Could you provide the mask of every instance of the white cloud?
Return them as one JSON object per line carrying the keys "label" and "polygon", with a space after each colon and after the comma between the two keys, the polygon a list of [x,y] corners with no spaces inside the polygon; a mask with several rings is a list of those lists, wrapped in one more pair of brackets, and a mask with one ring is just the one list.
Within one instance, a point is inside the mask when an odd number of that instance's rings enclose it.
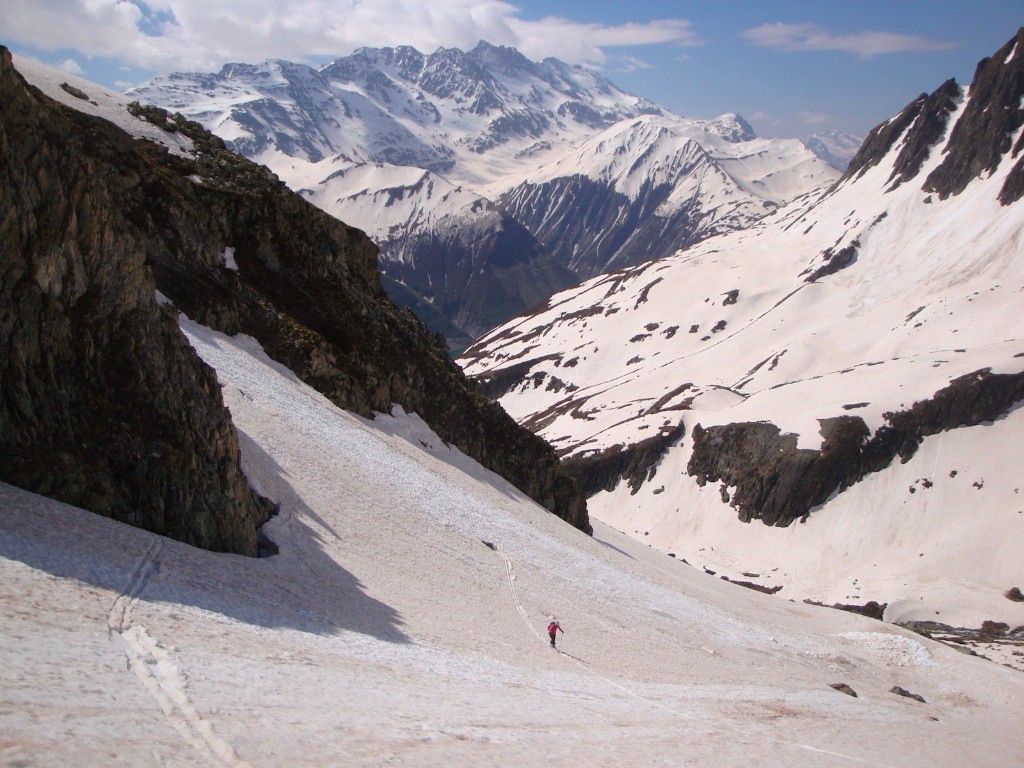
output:
{"label": "white cloud", "polygon": [[427,53],[439,47],[471,48],[480,40],[516,47],[532,59],[554,56],[568,62],[602,66],[606,61],[606,48],[667,43],[694,45],[701,43],[689,21],[672,19],[609,26],[552,16],[536,20],[522,19],[519,7],[503,0],[226,0],[5,0],[0,3],[0,26],[8,40],[45,50],[70,49],[87,56],[104,56],[147,69],[213,69],[228,61],[258,61],[269,57],[311,61],[347,54],[359,46],[411,45]]}
{"label": "white cloud", "polygon": [[810,111],[803,111],[798,113],[799,117],[806,123],[813,125],[821,124],[829,122],[830,116],[826,113]]}
{"label": "white cloud", "polygon": [[884,31],[864,31],[847,34],[834,34],[813,23],[768,23],[745,31],[740,35],[752,44],[784,51],[809,51],[832,50],[849,52],[861,58],[869,58],[881,54],[903,52],[922,52],[944,50],[955,47],[955,43],[939,41],[924,37]]}
{"label": "white cloud", "polygon": [[116,80],[113,85],[118,89],[123,91],[131,87],[135,84],[131,81],[123,80]]}
{"label": "white cloud", "polygon": [[84,71],[77,61],[71,58],[68,58],[55,64],[55,67],[70,74],[79,75],[83,75]]}
{"label": "white cloud", "polygon": [[652,65],[636,57],[628,55],[614,56],[614,71],[620,73],[630,74],[643,69],[651,69]]}

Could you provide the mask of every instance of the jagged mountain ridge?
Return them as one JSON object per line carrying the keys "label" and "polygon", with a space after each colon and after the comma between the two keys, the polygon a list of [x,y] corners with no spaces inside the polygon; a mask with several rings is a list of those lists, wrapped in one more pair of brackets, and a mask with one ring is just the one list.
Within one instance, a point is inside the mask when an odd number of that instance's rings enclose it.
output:
{"label": "jagged mountain ridge", "polygon": [[[256,65],[226,65],[218,74],[174,73],[129,91],[132,96],[198,119],[243,154],[266,164],[320,207],[363,229],[382,244],[382,269],[475,333],[533,307],[535,294],[549,295],[576,282],[565,270],[587,277],[613,265],[631,264],[728,228],[747,225],[780,202],[839,176],[799,143],[757,139],[749,125],[735,114],[707,121],[682,119],[646,100],[624,92],[594,71],[549,59],[532,63],[516,50],[482,43],[469,52],[443,48],[427,56],[409,47],[361,50],[316,69],[278,60]],[[637,152],[635,177],[649,175],[649,193],[639,200],[606,177],[581,197],[571,154],[603,131],[628,135],[632,119],[661,118],[666,131],[701,146],[707,155],[704,185],[681,178],[665,179],[666,153],[652,144],[647,158]],[[390,167],[421,168],[458,190],[461,202],[425,219],[440,203],[421,186],[405,185],[398,196],[390,179],[415,173]],[[497,226],[507,232],[517,227],[526,228],[517,238],[522,261],[510,268],[500,242],[485,244],[467,233]],[[481,284],[470,284],[465,275],[477,274],[493,246],[509,270]],[[587,222],[595,244],[578,252],[574,229],[563,233],[555,223],[570,218]],[[698,188],[687,204],[664,204],[680,185]],[[637,222],[653,214],[657,223],[639,235],[631,232]],[[523,285],[527,271],[543,275],[539,285]],[[610,154],[623,139],[605,143]],[[442,286],[435,276],[454,272]],[[445,244],[445,258],[437,253],[437,242]],[[491,222],[474,222],[480,212]]]}
{"label": "jagged mountain ridge", "polygon": [[799,193],[830,183],[837,175],[797,140],[759,140],[740,116],[728,115],[711,122],[684,120],[674,116],[645,116],[617,124],[580,143],[550,163],[524,175],[524,179],[502,192],[509,179],[500,180],[488,190],[513,217],[523,222],[556,257],[576,273],[588,277],[661,256],[715,234],[743,228]]}
{"label": "jagged mountain ridge", "polygon": [[[929,503],[915,490],[934,487],[936,466],[920,469],[909,495],[873,497],[923,446],[961,443],[955,428],[1022,416],[1012,408],[1024,397],[1024,336],[1019,311],[1024,285],[1020,247],[1024,210],[1012,195],[1019,177],[1020,106],[1024,91],[1016,50],[1024,31],[991,58],[983,61],[969,90],[948,82],[872,132],[838,186],[798,200],[746,230],[711,238],[668,258],[600,277],[553,298],[545,312],[498,327],[465,354],[465,368],[520,421],[552,441],[588,488],[593,514],[626,530],[648,531],[656,545],[693,555],[700,543],[727,559],[733,537],[751,557],[759,537],[720,521],[725,504],[740,518],[782,525],[819,516],[815,534],[821,547],[843,526],[830,511],[864,503],[873,509]],[[1002,525],[1001,514],[1016,514],[1014,482],[1001,469],[999,452],[974,454],[942,458],[942,475],[952,482],[967,465],[976,467],[973,503],[999,512],[975,522],[979,527]],[[953,563],[971,563],[951,524],[938,530],[939,548]],[[946,490],[949,505],[966,503],[959,490]],[[793,533],[790,540],[806,542],[809,535]]]}
{"label": "jagged mountain ridge", "polygon": [[[12,278],[3,288],[22,298],[41,294],[47,321],[34,328],[33,301],[4,301],[1,327],[11,350],[3,380],[3,402],[16,406],[0,433],[0,467],[6,480],[198,545],[255,554],[256,528],[269,513],[250,493],[239,468],[236,438],[211,371],[201,365],[174,324],[179,312],[222,333],[252,336],[270,357],[341,407],[368,417],[400,407],[423,418],[442,439],[509,480],[540,504],[581,529],[588,530],[585,503],[545,442],[524,430],[469,385],[444,348],[409,312],[399,311],[382,292],[375,247],[363,233],[327,215],[288,190],[271,172],[234,154],[198,124],[171,118],[161,109],[128,104],[96,85],[20,59],[17,73],[5,49],[3,84],[15,109],[4,111],[4,156],[25,159],[20,165],[5,164],[10,215],[4,233]],[[228,512],[205,513],[223,495]],[[76,161],[56,170],[62,153],[71,151]],[[61,353],[70,336],[72,354]]]}

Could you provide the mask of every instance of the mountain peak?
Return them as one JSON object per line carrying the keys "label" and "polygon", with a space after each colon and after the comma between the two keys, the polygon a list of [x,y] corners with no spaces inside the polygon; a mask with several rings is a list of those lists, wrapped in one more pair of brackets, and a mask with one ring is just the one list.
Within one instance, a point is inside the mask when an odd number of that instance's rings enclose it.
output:
{"label": "mountain peak", "polygon": [[473,49],[465,55],[477,62],[481,67],[489,71],[512,75],[516,75],[525,72],[534,73],[536,65],[514,47],[496,46],[482,39]]}
{"label": "mountain peak", "polygon": [[[925,191],[938,193],[942,199],[962,192],[973,179],[993,173],[1011,150],[1014,159],[1024,150],[1024,138],[1013,139],[1024,123],[1021,105],[1024,101],[1024,27],[1009,41],[992,56],[979,62],[970,87],[970,98],[947,143],[943,162],[929,174],[924,186]],[[1024,196],[1024,158],[1020,158],[1007,177],[999,196],[1001,202],[1007,206]]]}
{"label": "mountain peak", "polygon": [[708,123],[708,130],[720,136],[728,141],[736,143],[755,139],[757,136],[752,127],[743,117],[736,113],[726,113],[717,117]]}

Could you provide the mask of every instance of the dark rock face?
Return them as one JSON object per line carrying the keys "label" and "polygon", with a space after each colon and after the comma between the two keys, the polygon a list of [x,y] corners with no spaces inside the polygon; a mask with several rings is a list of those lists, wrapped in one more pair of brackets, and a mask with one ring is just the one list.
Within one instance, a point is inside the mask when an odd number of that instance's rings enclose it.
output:
{"label": "dark rock face", "polygon": [[[398,310],[383,293],[377,269],[377,249],[363,233],[336,220],[291,193],[267,170],[221,148],[221,141],[193,123],[186,125],[201,152],[195,161],[178,158],[147,142],[135,142],[109,123],[52,106],[76,133],[93,137],[96,144],[84,149],[93,174],[109,180],[118,204],[111,213],[136,240],[135,253],[145,253],[158,289],[191,319],[228,334],[243,332],[257,339],[268,354],[341,407],[366,416],[390,411],[394,402],[421,416],[439,436],[505,478],[543,506],[582,530],[590,531],[585,502],[572,480],[560,472],[558,459],[549,444],[516,424],[502,409],[479,393],[450,359],[447,350],[410,312]],[[222,253],[232,247],[238,270],[227,269]],[[162,125],[161,109],[151,119]]]}
{"label": "dark rock face", "polygon": [[[944,160],[927,178],[923,190],[938,193],[941,199],[962,192],[973,179],[995,170],[1011,148],[1015,159],[1024,148],[1024,136],[1013,145],[1013,135],[1024,123],[1020,105],[1024,92],[1024,27],[1017,34],[992,57],[979,62],[971,86],[971,98],[949,139]],[[1004,183],[999,199],[1005,206],[1024,196],[1024,158],[1020,158]]]}
{"label": "dark rock face", "polygon": [[549,256],[529,231],[490,202],[481,201],[474,209],[472,219],[446,227],[437,223],[431,228],[419,228],[403,231],[394,239],[381,243],[380,267],[383,273],[420,296],[429,296],[433,306],[471,336],[477,336],[515,316],[526,312],[555,293],[580,283],[573,273]]}
{"label": "dark rock face", "polygon": [[827,249],[822,255],[825,263],[805,278],[805,282],[812,283],[824,277],[834,274],[855,262],[860,244],[857,240],[853,243],[837,252]]}
{"label": "dark rock face", "polygon": [[203,364],[177,328],[177,312],[156,303],[154,278],[145,261],[149,242],[121,212],[126,200],[148,183],[138,172],[112,167],[110,157],[134,152],[130,138],[53,104],[29,88],[13,68],[8,50],[0,48],[0,208],[0,346],[6,351],[0,361],[0,480],[207,549],[257,555],[257,529],[268,517],[272,506],[252,492],[240,469],[238,443],[214,373]]}
{"label": "dark rock face", "polygon": [[949,79],[923,101],[919,115],[908,131],[900,152],[895,161],[893,171],[890,177],[890,190],[916,177],[932,148],[944,135],[950,115],[956,106],[956,101],[960,95],[960,88],[954,79]]}
{"label": "dark rock face", "polygon": [[912,693],[905,689],[899,686],[894,686],[888,691],[891,693],[918,701],[922,703],[926,703],[926,700],[920,694]]}
{"label": "dark rock face", "polygon": [[822,446],[820,450],[798,449],[796,435],[782,434],[776,426],[767,422],[733,424],[704,428],[697,424],[692,433],[694,448],[686,471],[701,485],[717,481],[736,488],[730,502],[745,523],[758,518],[768,525],[785,526],[809,514],[812,508],[825,502],[832,493],[846,489],[868,474],[885,469],[897,455],[905,462],[914,454],[924,437],[962,426],[971,426],[995,419],[1024,398],[1024,374],[994,374],[986,369],[959,377],[928,400],[917,402],[907,411],[885,413],[886,423],[872,436],[863,420],[850,415],[821,420]]}
{"label": "dark rock face", "polygon": [[[672,192],[672,185],[647,183],[633,200],[606,185],[581,175],[564,177],[539,184],[525,183],[503,194],[498,201],[501,206],[529,229],[558,262],[585,278],[633,265],[652,257],[667,254],[715,234],[741,226],[741,221],[731,225],[728,216],[716,221],[717,212],[701,211],[698,206],[684,207],[670,217],[659,216],[654,213]],[[707,160],[703,157],[693,158],[693,164],[679,173],[696,173],[695,169]]]}
{"label": "dark rock face", "polygon": [[597,454],[572,457],[563,461],[563,469],[575,479],[580,489],[588,498],[603,490],[610,491],[623,479],[628,481],[632,493],[636,493],[642,484],[653,477],[656,464],[670,447],[678,442],[685,435],[685,426],[681,423],[676,427],[663,429],[661,433],[629,446],[616,445]]}
{"label": "dark rock face", "polygon": [[852,687],[845,683],[831,683],[830,687],[840,692],[855,698],[859,696]]}
{"label": "dark rock face", "polygon": [[884,613],[888,604],[884,603],[880,604],[876,601],[872,600],[863,605],[834,603],[831,605],[808,599],[802,601],[807,604],[822,606],[853,613],[875,619],[879,621],[884,621]]}
{"label": "dark rock face", "polygon": [[859,177],[878,164],[887,155],[901,135],[920,115],[928,98],[926,94],[922,93],[895,117],[871,130],[857,153],[851,161],[839,182]]}
{"label": "dark rock face", "polygon": [[922,94],[891,120],[878,126],[871,131],[845,172],[841,181],[862,175],[870,168],[876,165],[889,153],[896,142],[906,131],[906,136],[889,179],[893,188],[915,177],[918,173],[931,148],[942,136],[960,91],[956,81],[951,78],[930,95]]}

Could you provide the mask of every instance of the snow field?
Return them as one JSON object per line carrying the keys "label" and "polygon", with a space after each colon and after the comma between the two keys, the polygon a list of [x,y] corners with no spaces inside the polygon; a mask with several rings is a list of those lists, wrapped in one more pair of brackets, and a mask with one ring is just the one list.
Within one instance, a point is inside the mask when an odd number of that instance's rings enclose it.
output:
{"label": "snow field", "polygon": [[[1018,753],[1023,681],[1014,673],[863,618],[788,602],[714,580],[599,524],[594,539],[578,533],[436,438],[417,417],[398,413],[369,422],[340,411],[266,358],[251,339],[230,339],[183,320],[183,329],[202,356],[216,368],[241,439],[246,472],[255,485],[282,505],[266,530],[282,552],[263,561],[204,552],[5,486],[0,486],[0,723],[2,760],[43,765],[361,765],[454,766],[564,760],[583,765],[908,765],[1010,764]],[[541,635],[549,615],[558,615],[566,631],[555,654]],[[926,696],[926,706],[885,693],[895,683]],[[827,686],[847,681],[862,697],[852,700]]]}

